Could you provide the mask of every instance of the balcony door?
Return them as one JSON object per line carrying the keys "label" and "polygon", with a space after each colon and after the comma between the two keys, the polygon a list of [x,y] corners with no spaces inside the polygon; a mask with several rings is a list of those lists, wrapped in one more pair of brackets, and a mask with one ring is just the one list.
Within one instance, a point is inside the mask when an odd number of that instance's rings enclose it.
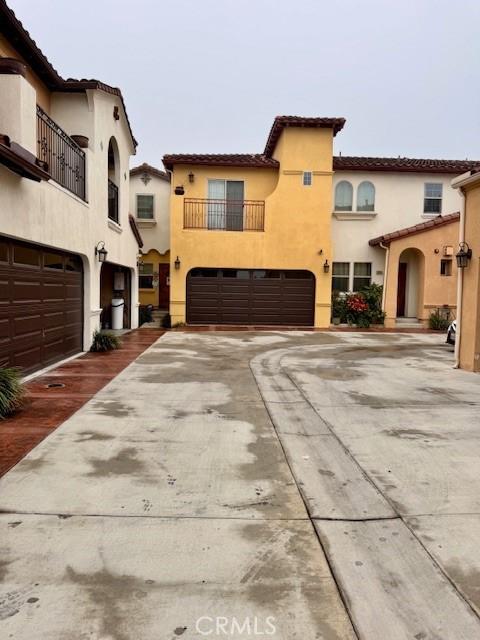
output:
{"label": "balcony door", "polygon": [[207,225],[209,229],[243,230],[244,185],[244,181],[218,180],[208,180],[208,223]]}

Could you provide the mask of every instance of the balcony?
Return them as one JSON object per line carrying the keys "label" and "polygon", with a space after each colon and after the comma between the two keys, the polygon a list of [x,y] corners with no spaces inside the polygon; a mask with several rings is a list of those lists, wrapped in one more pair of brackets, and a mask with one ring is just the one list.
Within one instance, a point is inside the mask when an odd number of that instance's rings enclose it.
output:
{"label": "balcony", "polygon": [[108,179],[108,218],[118,224],[119,224],[119,206],[118,187],[111,181],[113,180]]}
{"label": "balcony", "polygon": [[86,200],[86,185],[85,176],[86,164],[85,153],[63,129],[58,125],[37,105],[37,157],[47,165],[47,169],[52,179],[82,200]]}
{"label": "balcony", "polygon": [[195,199],[184,198],[184,229],[200,229],[234,231],[264,231],[265,201],[243,200]]}

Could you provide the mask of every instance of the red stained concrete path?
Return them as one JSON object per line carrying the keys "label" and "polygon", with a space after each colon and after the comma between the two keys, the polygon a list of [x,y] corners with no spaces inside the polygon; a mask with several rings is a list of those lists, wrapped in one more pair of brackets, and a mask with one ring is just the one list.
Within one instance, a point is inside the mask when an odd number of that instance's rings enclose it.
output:
{"label": "red stained concrete path", "polygon": [[[118,350],[105,353],[87,353],[36,378],[26,384],[27,395],[24,407],[13,416],[5,420],[0,420],[0,476],[2,476],[42,440],[76,411],[142,353],[163,334],[164,330],[148,329],[138,329],[122,336],[121,340],[122,344]],[[62,383],[62,387],[48,387],[49,384]]]}

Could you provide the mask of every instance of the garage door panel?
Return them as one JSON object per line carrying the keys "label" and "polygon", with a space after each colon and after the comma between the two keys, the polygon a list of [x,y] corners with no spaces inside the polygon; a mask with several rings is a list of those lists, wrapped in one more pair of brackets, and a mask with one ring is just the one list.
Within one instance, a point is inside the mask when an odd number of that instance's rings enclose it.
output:
{"label": "garage door panel", "polygon": [[[291,272],[278,270],[268,270],[224,269],[220,267],[214,270],[218,274],[216,278],[203,278],[200,273],[187,276],[187,322],[193,323],[279,325],[284,324],[313,326],[314,317],[315,279],[311,273],[304,271]],[[222,273],[233,274],[240,274],[242,278],[224,277]],[[207,291],[207,286],[216,288],[216,297]]]}
{"label": "garage door panel", "polygon": [[62,268],[56,269],[43,267],[44,263],[49,264],[47,254],[52,255],[50,250],[4,238],[3,241],[10,246],[9,256],[16,256],[19,261],[35,260],[38,266],[33,268],[13,263],[0,265],[0,295],[3,302],[0,306],[0,362],[7,362],[11,365],[21,367],[25,373],[33,371],[81,350],[83,329],[83,271],[63,271],[63,263],[81,265],[81,260],[73,255],[56,251],[56,255],[62,256],[59,262]]}

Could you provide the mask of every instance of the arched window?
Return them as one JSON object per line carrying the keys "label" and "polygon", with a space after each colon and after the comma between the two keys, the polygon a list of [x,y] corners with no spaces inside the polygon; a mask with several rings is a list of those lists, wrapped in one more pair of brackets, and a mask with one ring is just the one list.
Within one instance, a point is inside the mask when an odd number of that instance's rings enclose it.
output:
{"label": "arched window", "polygon": [[351,184],[347,181],[341,181],[336,185],[335,194],[335,211],[352,211],[353,193],[353,189]]}
{"label": "arched window", "polygon": [[111,136],[108,147],[108,215],[109,219],[119,224],[119,191],[120,173],[119,152],[117,143],[114,137]]}
{"label": "arched window", "polygon": [[375,209],[375,188],[373,184],[368,181],[364,181],[358,186],[357,195],[357,211],[362,212],[373,212]]}

